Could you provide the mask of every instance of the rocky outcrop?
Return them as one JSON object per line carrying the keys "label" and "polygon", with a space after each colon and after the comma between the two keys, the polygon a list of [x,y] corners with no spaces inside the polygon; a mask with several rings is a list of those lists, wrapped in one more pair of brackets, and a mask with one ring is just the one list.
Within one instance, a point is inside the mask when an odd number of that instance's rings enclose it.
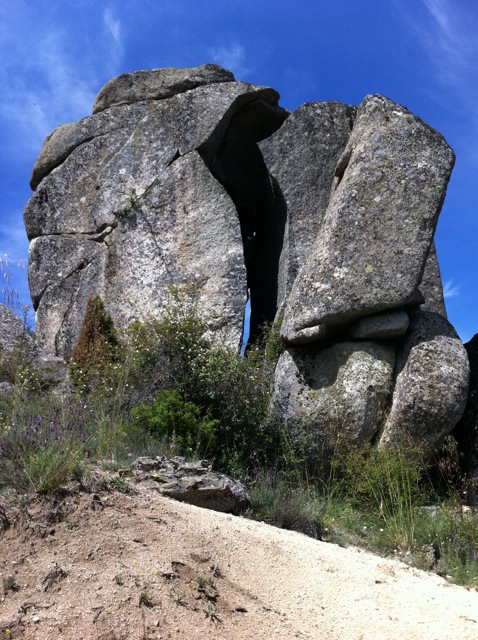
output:
{"label": "rocky outcrop", "polygon": [[31,183],[36,190],[24,212],[30,243],[29,281],[37,316],[37,333],[45,352],[68,359],[76,343],[89,297],[99,295],[117,327],[126,327],[131,321],[161,317],[172,287],[187,288],[209,333],[238,348],[241,339],[245,300],[251,298],[251,342],[260,334],[263,321],[282,322],[281,331],[286,347],[275,372],[273,407],[296,445],[304,450],[311,465],[325,468],[335,448],[345,440],[350,446],[373,442],[387,448],[406,441],[432,451],[454,427],[463,412],[468,383],[467,355],[447,319],[433,237],[455,156],[441,135],[403,107],[382,96],[367,96],[358,108],[336,102],[309,102],[291,114],[279,106],[275,90],[236,81],[230,72],[213,64],[191,69],[159,69],[125,74],[110,81],[99,93],[91,117],[59,127],[46,139],[34,168]]}
{"label": "rocky outcrop", "polygon": [[31,336],[25,328],[21,320],[10,308],[3,304],[0,304],[0,354],[4,355],[10,355],[17,351],[29,353],[33,350],[33,341]]}
{"label": "rocky outcrop", "polygon": [[[234,120],[242,116],[248,144],[242,158],[246,175],[234,178],[238,192],[248,183],[247,162],[259,139],[270,135],[289,114],[277,105],[278,95],[274,90],[231,81],[219,83],[218,78],[230,78],[230,73],[213,68],[214,74],[202,74],[196,88],[186,89],[187,81],[174,82],[168,69],[163,75],[168,97],[152,98],[151,85],[161,85],[161,70],[154,71],[151,83],[146,82],[144,72],[140,72],[133,92],[128,92],[124,101],[141,100],[125,106],[112,106],[84,120],[58,129],[46,140],[34,169],[33,185],[40,183],[25,210],[25,224],[31,242],[29,280],[37,316],[37,334],[45,349],[67,359],[75,345],[89,296],[100,295],[117,326],[160,315],[160,303],[172,285],[195,286],[199,312],[210,329],[234,346],[240,342],[247,289],[246,267],[241,232],[244,216],[228,193],[232,181],[227,161],[232,152],[223,149]],[[225,187],[214,177],[218,157],[226,167],[220,177]],[[122,81],[117,83],[115,103]]]}
{"label": "rocky outcrop", "polygon": [[295,344],[311,342],[325,336],[329,328],[348,324],[360,317],[380,311],[407,307],[416,303],[417,290],[422,277],[454,160],[454,155],[442,136],[404,108],[381,96],[367,96],[359,107],[355,124],[346,148],[336,166],[334,189],[319,232],[305,264],[296,278],[285,311],[281,334],[287,342]]}
{"label": "rocky outcrop", "polygon": [[173,499],[200,507],[221,512],[238,514],[244,512],[250,504],[250,499],[243,485],[229,476],[212,470],[211,464],[206,461],[187,462],[186,459],[178,456],[170,458],[163,456],[152,458],[140,457],[131,466],[131,470],[120,470],[119,474],[124,477],[133,472],[136,481],[144,482],[149,480],[151,487],[156,489],[161,493]]}

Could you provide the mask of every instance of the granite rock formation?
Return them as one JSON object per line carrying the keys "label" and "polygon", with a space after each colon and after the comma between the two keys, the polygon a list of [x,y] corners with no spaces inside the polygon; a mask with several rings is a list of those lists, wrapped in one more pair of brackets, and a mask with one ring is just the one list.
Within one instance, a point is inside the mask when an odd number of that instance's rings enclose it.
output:
{"label": "granite rock formation", "polygon": [[312,465],[324,465],[342,438],[351,444],[374,442],[385,448],[406,440],[431,451],[452,431],[464,411],[468,386],[468,357],[447,319],[433,237],[455,156],[441,135],[405,108],[380,95],[367,96],[358,107],[334,102],[309,102],[292,113],[279,106],[276,90],[236,81],[230,72],[213,64],[191,69],[159,69],[125,74],[110,81],[98,94],[91,117],[59,127],[46,139],[33,171],[31,186],[36,191],[25,208],[25,223],[30,241],[29,280],[37,317],[37,332],[44,351],[68,360],[76,343],[89,296],[99,295],[118,327],[159,315],[171,285],[188,285],[210,334],[237,348],[241,339],[245,301],[251,296],[251,341],[256,338],[264,321],[282,322],[281,333],[287,348],[277,364],[272,405],[298,445],[305,446]]}

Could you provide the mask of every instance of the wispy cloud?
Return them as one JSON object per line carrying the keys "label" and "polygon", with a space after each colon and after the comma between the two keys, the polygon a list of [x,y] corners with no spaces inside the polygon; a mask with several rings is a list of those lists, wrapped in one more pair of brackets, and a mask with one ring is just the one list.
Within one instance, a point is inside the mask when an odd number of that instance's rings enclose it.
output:
{"label": "wispy cloud", "polygon": [[[429,87],[430,97],[451,113],[457,121],[464,121],[469,132],[478,131],[478,13],[471,3],[460,0],[417,0],[414,10],[400,0],[394,0],[397,9],[409,26],[418,46],[422,49],[433,79]],[[478,159],[475,148],[465,144],[462,156],[466,153],[474,164]]]}
{"label": "wispy cloud", "polygon": [[209,49],[209,53],[212,57],[212,60],[218,64],[232,71],[238,79],[240,79],[251,71],[246,65],[246,57],[244,47],[236,42],[231,42],[231,43],[213,48]]}
{"label": "wispy cloud", "polygon": [[455,0],[422,0],[430,21],[427,28],[420,29],[420,38],[427,54],[435,67],[439,80],[450,85],[461,87],[469,72],[476,70],[478,43],[476,36],[476,29],[478,22],[474,13],[460,11]]}
{"label": "wispy cloud", "polygon": [[108,31],[114,40],[117,46],[122,46],[121,31],[121,25],[120,20],[115,17],[111,8],[106,8],[103,13],[103,19],[106,27]]}
{"label": "wispy cloud", "polygon": [[448,299],[456,297],[460,295],[460,285],[455,285],[453,281],[454,280],[448,280],[444,283],[443,288],[443,294],[445,299]]}
{"label": "wispy cloud", "polygon": [[[7,69],[8,82],[3,84],[4,90],[0,99],[0,115],[10,123],[11,130],[16,131],[16,137],[29,147],[25,151],[29,152],[31,148],[37,149],[45,137],[55,127],[64,122],[80,118],[89,115],[96,91],[93,83],[78,73],[75,64],[69,59],[68,50],[63,34],[53,31],[38,41],[26,58],[27,62],[22,69],[16,68]],[[21,55],[26,55],[26,51],[22,51]]]}
{"label": "wispy cloud", "polygon": [[[10,19],[8,32],[2,30],[0,40],[0,56],[2,60],[0,79],[2,90],[0,97],[0,117],[7,123],[6,130],[17,142],[12,148],[12,152],[18,155],[37,152],[46,136],[58,125],[90,115],[94,98],[106,74],[107,80],[118,71],[123,50],[121,24],[110,8],[103,11],[104,28],[109,36],[104,46],[104,54],[96,48],[94,52],[88,49],[87,42],[79,38],[72,43],[68,35],[68,26],[60,22],[50,23],[45,17],[45,24],[37,25],[17,17],[5,16]],[[106,39],[99,37],[99,42]]]}

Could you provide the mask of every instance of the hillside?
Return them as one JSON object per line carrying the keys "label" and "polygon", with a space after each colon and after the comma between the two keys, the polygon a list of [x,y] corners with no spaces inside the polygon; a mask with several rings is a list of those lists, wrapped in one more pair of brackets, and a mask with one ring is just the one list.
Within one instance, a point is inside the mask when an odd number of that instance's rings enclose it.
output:
{"label": "hillside", "polygon": [[318,640],[361,640],[388,639],[426,640],[475,639],[478,635],[478,592],[448,584],[444,579],[353,548],[346,549],[240,517],[205,510],[163,498],[151,485],[142,481],[130,494],[118,491],[86,491],[73,488],[60,500],[36,501],[25,512],[8,513],[12,523],[0,539],[0,570],[4,584],[13,583],[0,602],[0,637],[34,639],[47,638],[119,640],[169,638],[247,640],[300,638]]}

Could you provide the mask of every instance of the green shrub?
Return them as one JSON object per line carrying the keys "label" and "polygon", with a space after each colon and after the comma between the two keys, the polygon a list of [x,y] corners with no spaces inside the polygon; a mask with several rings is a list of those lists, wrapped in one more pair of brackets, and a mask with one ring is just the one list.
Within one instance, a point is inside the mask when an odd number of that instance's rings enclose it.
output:
{"label": "green shrub", "polygon": [[254,478],[250,480],[248,488],[254,517],[281,528],[297,531],[317,539],[321,539],[322,529],[323,504],[317,492],[313,488],[302,485],[292,484],[276,473],[270,471],[265,473],[261,472],[256,473]]}
{"label": "green shrub", "polygon": [[201,409],[193,403],[185,400],[175,391],[164,390],[157,395],[153,403],[140,405],[132,409],[133,420],[153,436],[160,439],[166,439],[180,453],[194,454],[205,453],[215,446],[215,432],[218,422],[207,415],[201,415]]}
{"label": "green shrub", "polygon": [[26,407],[11,414],[12,422],[0,432],[0,487],[10,487],[22,493],[33,491],[46,493],[57,490],[72,478],[81,476],[86,452],[86,417],[81,406],[63,406],[55,404],[55,400],[51,398],[40,409],[33,402],[25,401]]}

